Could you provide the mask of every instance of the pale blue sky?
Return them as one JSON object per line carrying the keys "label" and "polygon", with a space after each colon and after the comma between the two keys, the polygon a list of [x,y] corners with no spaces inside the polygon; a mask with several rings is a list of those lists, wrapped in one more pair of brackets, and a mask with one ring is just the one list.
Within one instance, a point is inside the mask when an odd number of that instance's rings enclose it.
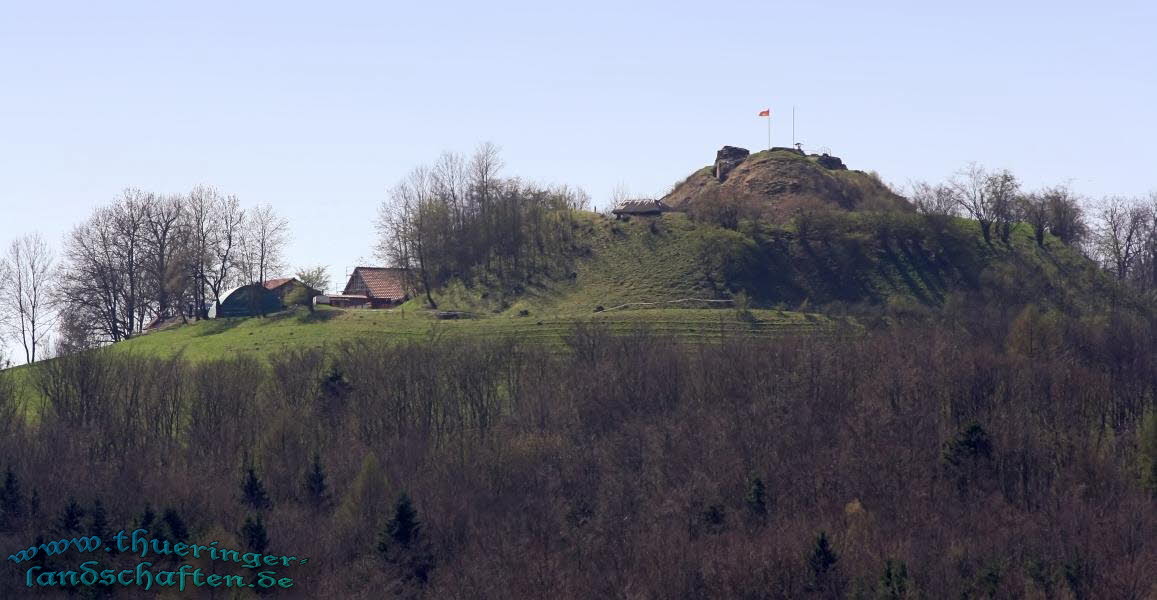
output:
{"label": "pale blue sky", "polygon": [[485,139],[501,145],[508,174],[584,187],[600,205],[619,181],[638,194],[659,194],[728,144],[758,149],[767,143],[759,109],[772,106],[775,144],[791,143],[791,106],[799,107],[798,136],[808,150],[826,145],[852,167],[877,171],[890,182],[943,178],[970,160],[1015,170],[1030,186],[1067,181],[1083,194],[1141,194],[1157,188],[1157,41],[1157,8],[1146,2],[866,2],[527,3],[153,2],[2,2],[0,26],[0,242],[37,229],[53,241],[126,186],[176,193],[205,182],[237,195],[247,204],[270,202],[292,223],[291,265],[328,264],[336,281],[361,257],[371,257],[374,215],[387,189],[413,166],[431,161],[444,149],[468,151]]}

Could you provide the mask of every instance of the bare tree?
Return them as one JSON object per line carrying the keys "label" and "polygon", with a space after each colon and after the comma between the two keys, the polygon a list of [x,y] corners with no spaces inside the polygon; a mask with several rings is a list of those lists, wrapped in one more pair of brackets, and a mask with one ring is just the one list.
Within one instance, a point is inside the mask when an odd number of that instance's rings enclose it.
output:
{"label": "bare tree", "polygon": [[991,231],[994,224],[998,225],[1002,239],[1008,241],[1012,224],[1016,217],[1016,199],[1019,192],[1019,184],[1014,176],[1007,170],[990,172],[976,163],[972,163],[953,177],[948,183],[956,202],[968,215],[979,223],[985,241],[991,244]]}
{"label": "bare tree", "polygon": [[156,314],[163,319],[174,315],[174,302],[178,302],[187,286],[187,279],[181,269],[188,243],[188,231],[183,225],[183,198],[179,196],[160,196],[150,195],[146,213],[146,230],[148,262],[147,269],[153,293]]}
{"label": "bare tree", "polygon": [[141,331],[148,317],[155,314],[154,286],[149,274],[156,261],[150,258],[149,211],[155,196],[135,189],[126,189],[120,198],[107,207],[98,208],[90,218],[72,231],[65,241],[65,267],[57,295],[74,328],[86,322],[92,336],[103,341],[116,342],[131,337]]}
{"label": "bare tree", "polygon": [[284,250],[289,238],[289,222],[275,213],[271,205],[265,204],[250,212],[244,223],[243,244],[240,256],[239,270],[243,273],[244,283],[265,282],[285,268],[284,259]]}
{"label": "bare tree", "polygon": [[927,215],[953,216],[957,213],[959,206],[952,189],[949,185],[941,184],[934,185],[923,181],[919,181],[911,184],[910,199],[918,212]]}
{"label": "bare tree", "polygon": [[1119,281],[1124,281],[1131,273],[1133,265],[1144,249],[1146,234],[1151,212],[1148,208],[1136,200],[1122,197],[1110,197],[1103,200],[1098,208],[1099,227],[1097,233],[1097,253],[1101,260],[1114,274]]}
{"label": "bare tree", "polygon": [[627,183],[623,181],[619,181],[611,190],[609,200],[610,206],[608,210],[612,210],[616,208],[621,204],[631,199],[631,195],[629,187]]}
{"label": "bare tree", "polygon": [[54,283],[55,273],[54,266],[55,256],[41,235],[35,232],[12,242],[0,268],[4,291],[3,300],[8,305],[7,316],[3,323],[10,336],[22,346],[27,364],[36,362],[39,350],[43,347],[52,328],[55,316],[51,300],[51,289]]}
{"label": "bare tree", "polygon": [[189,239],[189,252],[187,270],[193,282],[193,303],[199,318],[207,317],[210,304],[219,302],[221,294],[236,281],[244,220],[244,212],[235,196],[225,196],[213,187],[197,186],[187,195],[185,212]]}
{"label": "bare tree", "polygon": [[1044,247],[1045,241],[1045,234],[1049,225],[1049,204],[1047,192],[1033,192],[1020,197],[1020,212],[1026,222],[1032,226],[1036,243],[1040,247]]}
{"label": "bare tree", "polygon": [[1048,205],[1048,220],[1050,232],[1061,240],[1064,244],[1077,247],[1082,247],[1088,237],[1090,229],[1085,219],[1085,215],[1082,207],[1083,199],[1074,193],[1066,186],[1056,186],[1045,190],[1044,194]]}
{"label": "bare tree", "polygon": [[388,201],[381,206],[378,219],[379,239],[378,256],[386,262],[407,268],[414,272],[425,293],[429,307],[436,307],[432,291],[438,259],[437,230],[435,225],[436,211],[431,190],[431,178],[429,169],[420,167],[413,170],[408,177],[393,188]]}

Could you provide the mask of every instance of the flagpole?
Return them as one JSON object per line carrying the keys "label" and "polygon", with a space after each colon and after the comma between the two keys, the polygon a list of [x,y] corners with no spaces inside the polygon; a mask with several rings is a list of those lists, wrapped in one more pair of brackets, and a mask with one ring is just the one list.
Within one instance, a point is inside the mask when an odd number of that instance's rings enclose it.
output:
{"label": "flagpole", "polygon": [[771,151],[771,119],[770,110],[767,118],[768,140],[768,150]]}
{"label": "flagpole", "polygon": [[795,118],[795,107],[793,104],[792,111],[792,145],[796,147],[796,141]]}

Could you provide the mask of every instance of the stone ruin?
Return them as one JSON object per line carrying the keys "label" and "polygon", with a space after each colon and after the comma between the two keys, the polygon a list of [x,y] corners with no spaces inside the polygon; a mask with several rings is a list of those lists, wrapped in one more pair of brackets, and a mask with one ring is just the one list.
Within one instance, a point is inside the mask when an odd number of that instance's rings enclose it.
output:
{"label": "stone ruin", "polygon": [[[724,146],[717,153],[714,165],[714,175],[720,183],[724,182],[731,171],[750,156],[750,151],[744,148],[729,146]],[[771,152],[780,151],[794,153],[811,159],[821,166],[829,170],[847,170],[846,166],[839,157],[832,156],[827,153],[807,155],[800,147],[789,148],[785,147],[772,147]]]}
{"label": "stone ruin", "polygon": [[714,169],[714,175],[719,182],[723,182],[731,171],[748,157],[750,153],[747,149],[730,146],[725,146],[717,152]]}

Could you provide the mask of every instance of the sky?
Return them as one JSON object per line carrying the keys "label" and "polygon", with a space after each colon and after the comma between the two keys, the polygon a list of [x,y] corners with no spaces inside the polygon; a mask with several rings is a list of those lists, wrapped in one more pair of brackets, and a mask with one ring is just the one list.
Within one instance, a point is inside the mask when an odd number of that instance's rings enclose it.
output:
{"label": "sky", "polygon": [[792,143],[791,110],[796,109],[796,137],[810,152],[825,147],[853,168],[876,171],[892,184],[944,179],[970,161],[1013,170],[1029,188],[1066,182],[1087,196],[1144,194],[1157,189],[1157,66],[1157,2],[775,2],[310,2],[0,2],[0,244],[37,230],[59,247],[63,235],[127,186],[173,194],[204,183],[239,196],[245,205],[269,203],[291,223],[290,266],[326,265],[338,287],[351,267],[373,261],[374,217],[389,188],[414,167],[432,162],[445,150],[467,153],[486,140],[501,147],[506,175],[582,187],[601,206],[620,183],[639,196],[657,196],[730,144],[757,150],[767,145],[767,121],[756,114],[771,107],[773,145]]}

